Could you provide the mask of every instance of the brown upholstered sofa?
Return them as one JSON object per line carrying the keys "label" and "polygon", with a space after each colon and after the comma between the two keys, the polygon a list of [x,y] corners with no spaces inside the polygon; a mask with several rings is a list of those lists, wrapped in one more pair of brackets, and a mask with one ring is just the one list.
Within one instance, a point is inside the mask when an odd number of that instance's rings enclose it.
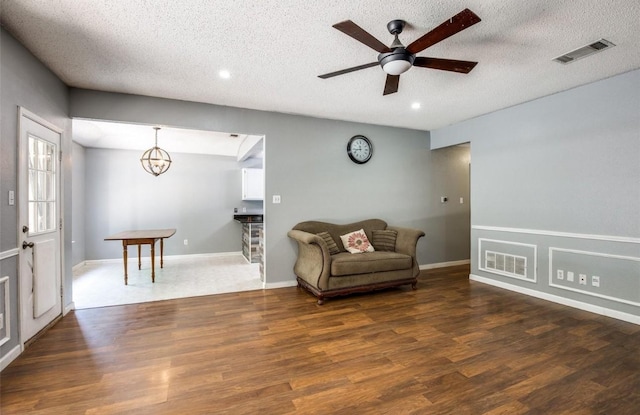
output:
{"label": "brown upholstered sofa", "polygon": [[[297,277],[298,285],[308,290],[318,298],[318,304],[324,304],[324,298],[408,284],[411,284],[415,290],[419,273],[419,266],[416,260],[416,246],[419,238],[425,235],[423,231],[415,229],[388,226],[385,221],[378,219],[371,219],[348,224],[337,224],[315,221],[298,222],[287,235],[298,243],[298,256],[293,269]],[[374,252],[351,253],[346,250],[340,236],[360,229],[364,231],[375,250]],[[395,243],[381,239],[383,235],[387,237],[396,231]],[[336,245],[332,247],[326,241],[327,232]],[[330,246],[334,253],[330,255]]]}

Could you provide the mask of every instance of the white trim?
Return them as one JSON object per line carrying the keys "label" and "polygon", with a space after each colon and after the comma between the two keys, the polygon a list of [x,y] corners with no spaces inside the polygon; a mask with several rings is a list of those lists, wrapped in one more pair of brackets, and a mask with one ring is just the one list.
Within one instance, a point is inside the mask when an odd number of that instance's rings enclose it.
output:
{"label": "white trim", "polygon": [[75,310],[75,304],[72,300],[72,302],[68,304],[64,307],[63,314],[63,316],[65,316],[71,311]]}
{"label": "white trim", "polygon": [[586,255],[603,257],[619,259],[628,260],[638,262],[640,262],[640,257],[627,256],[611,254],[595,252],[586,251],[554,247],[549,246],[549,252],[551,256],[552,251],[558,251]]}
{"label": "white trim", "polygon": [[470,264],[470,258],[465,260],[450,261],[448,262],[435,263],[420,265],[419,268],[421,270],[427,270],[440,268],[453,266],[466,265]]}
{"label": "white trim", "polygon": [[78,270],[84,266],[85,266],[87,261],[81,261],[81,262],[77,264],[72,267],[72,272],[74,272]]}
{"label": "white trim", "polygon": [[640,325],[640,316],[622,312],[604,307],[578,301],[555,295],[534,290],[476,275],[470,274],[469,279],[478,282],[494,286],[511,291],[517,292],[523,294],[560,304],[579,309],[601,315],[621,320]]}
{"label": "white trim", "polygon": [[539,235],[559,237],[584,239],[588,239],[605,241],[629,243],[640,244],[640,238],[617,236],[586,234],[564,232],[541,230],[517,228],[501,227],[489,226],[473,225],[471,228],[475,230],[481,230],[502,232],[530,234]]}
{"label": "white trim", "polygon": [[0,261],[5,259],[10,258],[14,256],[18,256],[20,251],[19,248],[14,248],[9,250],[1,252],[0,253]]}
{"label": "white trim", "polygon": [[295,281],[286,281],[270,283],[266,283],[263,285],[264,289],[274,289],[279,288],[292,287],[297,286],[297,281],[293,280]]}
{"label": "white trim", "polygon": [[[163,260],[189,259],[202,258],[228,257],[235,256],[243,256],[241,250],[236,252],[216,253],[195,254],[185,255],[169,255],[171,256],[164,255]],[[74,268],[86,265],[93,265],[117,263],[122,264],[124,258],[113,258],[111,259],[88,260],[76,265]],[[133,257],[129,257],[127,263],[137,263],[137,256]],[[140,260],[146,260],[150,261],[151,256],[142,256]],[[159,259],[158,255],[155,259]]]}
{"label": "white trim", "polygon": [[594,292],[559,284],[554,283],[553,278],[553,253],[554,251],[571,253],[583,255],[601,257],[619,259],[640,262],[640,258],[638,257],[625,256],[610,254],[569,249],[554,247],[549,247],[549,286],[568,291],[576,292],[587,295],[621,303],[628,304],[636,306],[640,306],[640,302],[631,300],[623,299],[618,297],[614,297]]}
{"label": "white trim", "polygon": [[21,345],[17,345],[7,353],[1,358],[0,359],[0,371],[4,370],[7,366],[21,354],[22,350],[22,349]]}
{"label": "white trim", "polygon": [[0,284],[4,285],[4,304],[3,315],[5,335],[0,341],[0,346],[8,342],[11,338],[10,299],[10,295],[9,276],[4,276],[6,277],[0,278]]}
{"label": "white trim", "polygon": [[64,133],[64,129],[52,123],[21,106],[19,106],[19,119],[23,116],[29,119],[34,122],[39,124],[61,135]]}

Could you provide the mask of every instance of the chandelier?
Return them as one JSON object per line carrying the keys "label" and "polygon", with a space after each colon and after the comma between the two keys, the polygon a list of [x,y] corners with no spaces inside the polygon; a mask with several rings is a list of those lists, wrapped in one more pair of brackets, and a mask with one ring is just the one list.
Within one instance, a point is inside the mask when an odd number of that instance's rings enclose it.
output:
{"label": "chandelier", "polygon": [[144,170],[153,175],[158,176],[168,170],[172,161],[170,155],[164,150],[158,147],[157,141],[158,139],[158,130],[162,129],[159,127],[153,127],[155,130],[155,146],[144,152],[140,160]]}

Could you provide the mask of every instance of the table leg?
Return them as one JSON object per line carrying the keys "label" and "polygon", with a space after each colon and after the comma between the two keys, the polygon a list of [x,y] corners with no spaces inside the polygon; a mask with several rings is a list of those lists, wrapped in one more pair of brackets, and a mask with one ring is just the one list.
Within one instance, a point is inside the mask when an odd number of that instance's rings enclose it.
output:
{"label": "table leg", "polygon": [[151,273],[152,279],[152,283],[156,282],[155,281],[155,241],[154,239],[151,243],[151,261],[152,275]]}
{"label": "table leg", "polygon": [[162,269],[163,267],[163,238],[160,238],[160,263]]}
{"label": "table leg", "polygon": [[128,257],[127,246],[126,241],[123,241],[123,250],[124,270],[124,281],[125,285],[128,285],[128,278],[127,265]]}
{"label": "table leg", "polygon": [[141,244],[139,244],[137,245],[138,249],[138,269],[141,270]]}

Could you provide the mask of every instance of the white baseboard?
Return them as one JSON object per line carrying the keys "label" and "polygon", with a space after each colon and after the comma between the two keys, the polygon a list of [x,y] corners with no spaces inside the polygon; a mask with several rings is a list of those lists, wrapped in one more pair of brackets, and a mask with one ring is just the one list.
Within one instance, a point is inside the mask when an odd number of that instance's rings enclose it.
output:
{"label": "white baseboard", "polygon": [[470,274],[469,278],[471,280],[505,289],[545,300],[575,308],[601,315],[640,325],[640,316],[622,312],[604,307],[594,305],[539,291],[514,285],[507,283],[476,275]]}
{"label": "white baseboard", "polygon": [[[166,260],[184,259],[207,258],[238,256],[242,256],[242,251],[236,252],[212,253],[183,255],[164,255],[162,259]],[[107,264],[117,263],[121,264],[124,258],[114,258],[112,259],[87,260],[82,263],[82,265]],[[127,263],[137,263],[137,255],[129,255]],[[142,256],[141,260],[150,260],[150,256]],[[159,260],[159,254],[156,254],[156,259]],[[80,267],[80,264],[76,265]]]}
{"label": "white baseboard", "polygon": [[71,302],[65,306],[63,312],[63,316],[65,316],[71,311],[75,310],[75,304],[73,301]]}
{"label": "white baseboard", "polygon": [[426,270],[446,267],[453,266],[466,265],[470,264],[470,259],[466,259],[468,260],[461,260],[445,262],[440,263],[436,263],[421,265],[419,267],[420,270]]}
{"label": "white baseboard", "polygon": [[72,267],[72,272],[74,272],[86,265],[86,262],[88,261],[81,261],[81,262],[77,264]]}
{"label": "white baseboard", "polygon": [[269,283],[264,284],[264,288],[267,289],[283,288],[288,287],[293,287],[297,286],[297,281],[295,280],[293,281],[285,281],[281,282]]}
{"label": "white baseboard", "polygon": [[22,346],[18,345],[12,349],[5,355],[0,359],[0,371],[4,370],[8,365],[20,355],[21,351],[21,347]]}

